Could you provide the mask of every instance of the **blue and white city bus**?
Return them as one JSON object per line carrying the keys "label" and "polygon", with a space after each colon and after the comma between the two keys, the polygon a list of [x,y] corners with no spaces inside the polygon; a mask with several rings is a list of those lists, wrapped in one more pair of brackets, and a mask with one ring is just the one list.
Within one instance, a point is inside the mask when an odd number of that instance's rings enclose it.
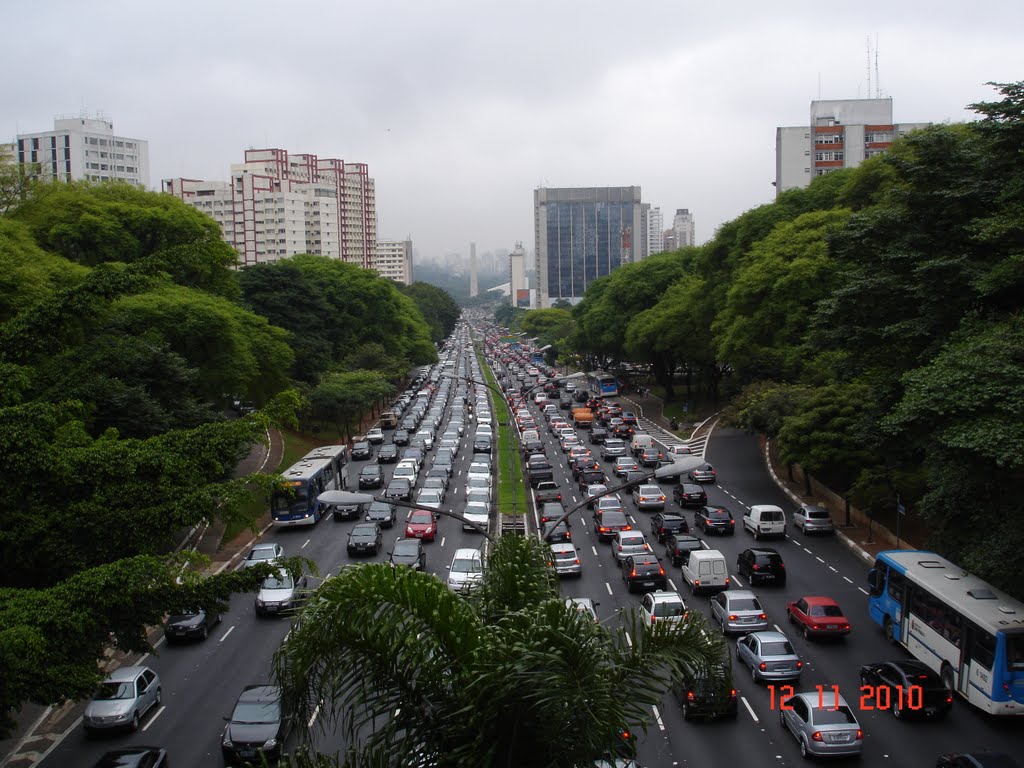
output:
{"label": "blue and white city bus", "polygon": [[272,494],[271,511],[274,525],[282,527],[289,526],[314,525],[321,518],[323,510],[317,500],[320,493],[330,490],[346,490],[348,485],[346,466],[348,462],[347,447],[342,445],[316,447],[292,466],[281,473],[284,479],[283,485]]}
{"label": "blue and white city bus", "polygon": [[618,395],[618,381],[614,376],[604,371],[595,371],[587,374],[588,388],[591,393],[596,397],[613,397]]}
{"label": "blue and white city bus", "polygon": [[936,671],[947,686],[984,711],[998,715],[1024,715],[1024,604],[934,553],[922,551],[892,550],[880,552],[868,577],[870,615],[891,642],[901,644],[916,658]]}

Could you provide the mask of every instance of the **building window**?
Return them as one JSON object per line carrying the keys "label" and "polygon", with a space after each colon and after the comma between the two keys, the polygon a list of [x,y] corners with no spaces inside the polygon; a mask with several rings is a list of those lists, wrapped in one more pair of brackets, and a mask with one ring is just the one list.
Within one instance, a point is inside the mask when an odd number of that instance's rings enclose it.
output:
{"label": "building window", "polygon": [[844,161],[844,151],[819,151],[815,153],[815,161]]}

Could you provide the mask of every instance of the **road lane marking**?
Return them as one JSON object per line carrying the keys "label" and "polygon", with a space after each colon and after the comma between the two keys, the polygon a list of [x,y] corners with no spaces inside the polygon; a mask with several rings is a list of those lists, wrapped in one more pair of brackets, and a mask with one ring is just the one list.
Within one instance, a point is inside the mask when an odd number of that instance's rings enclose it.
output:
{"label": "road lane marking", "polygon": [[776,631],[780,633],[783,633],[783,631],[779,625],[775,624],[773,625]]}
{"label": "road lane marking", "polygon": [[443,547],[445,543],[446,537],[442,537],[442,539],[440,545],[442,547]]}
{"label": "road lane marking", "polygon": [[835,567],[830,565],[831,566],[828,566],[831,571],[837,573],[837,569]]}
{"label": "road lane marking", "polygon": [[732,580],[739,586],[742,587],[744,586],[736,576],[732,576]]}
{"label": "road lane marking", "polygon": [[231,633],[234,629],[236,625],[232,625],[232,626],[228,628],[226,632],[220,637],[218,642],[223,642]]}
{"label": "road lane marking", "polygon": [[141,729],[142,731],[146,731],[167,707],[163,704]]}
{"label": "road lane marking", "polygon": [[310,718],[307,723],[307,727],[312,727],[314,723],[319,715],[321,709],[321,705],[317,703],[317,705],[312,713]]}
{"label": "road lane marking", "polygon": [[633,646],[633,642],[631,637],[629,633],[624,631],[624,635],[628,645],[631,647]]}
{"label": "road lane marking", "polygon": [[815,556],[816,560],[818,560],[820,563],[825,564],[825,562],[821,557]]}
{"label": "road lane marking", "polygon": [[610,583],[606,582],[606,588],[610,596],[614,594],[610,585]]}
{"label": "road lane marking", "polygon": [[670,586],[673,591],[678,591],[678,589],[674,582],[671,578],[670,579],[669,577],[668,582]]}
{"label": "road lane marking", "polygon": [[653,714],[660,730],[664,731],[665,727],[657,707],[658,706],[652,705]]}
{"label": "road lane marking", "polygon": [[706,540],[702,539],[701,538],[700,543],[703,549],[710,549],[709,545],[707,544]]}
{"label": "road lane marking", "polygon": [[592,550],[595,557],[599,556],[597,551],[596,546],[592,545]]}
{"label": "road lane marking", "polygon": [[745,697],[741,696],[740,699],[743,703],[755,723],[759,722],[759,719]]}
{"label": "road lane marking", "polygon": [[307,539],[300,548],[301,549],[305,549],[311,541],[311,539]]}
{"label": "road lane marking", "polygon": [[851,584],[853,584],[853,581],[848,577],[844,576],[843,579],[847,582]]}
{"label": "road lane marking", "polygon": [[812,551],[805,547],[803,547],[804,551],[808,553],[809,554],[813,555],[813,553]]}
{"label": "road lane marking", "polygon": [[868,595],[868,592],[864,589],[862,587],[858,587],[858,590],[862,592],[863,594]]}

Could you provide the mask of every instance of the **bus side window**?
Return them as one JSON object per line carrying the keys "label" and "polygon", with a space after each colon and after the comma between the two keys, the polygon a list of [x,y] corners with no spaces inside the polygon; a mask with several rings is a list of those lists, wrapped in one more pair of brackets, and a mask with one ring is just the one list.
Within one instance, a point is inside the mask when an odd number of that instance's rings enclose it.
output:
{"label": "bus side window", "polygon": [[975,639],[971,649],[971,656],[973,661],[990,670],[992,669],[994,663],[995,651],[995,638],[991,635],[979,629],[975,629]]}
{"label": "bus side window", "polygon": [[876,561],[874,568],[869,571],[868,576],[868,581],[870,589],[870,595],[873,597],[878,597],[882,595],[886,581],[888,567],[880,561]]}
{"label": "bus side window", "polygon": [[889,595],[899,604],[903,604],[905,589],[905,576],[891,569],[888,575],[888,586],[887,590]]}

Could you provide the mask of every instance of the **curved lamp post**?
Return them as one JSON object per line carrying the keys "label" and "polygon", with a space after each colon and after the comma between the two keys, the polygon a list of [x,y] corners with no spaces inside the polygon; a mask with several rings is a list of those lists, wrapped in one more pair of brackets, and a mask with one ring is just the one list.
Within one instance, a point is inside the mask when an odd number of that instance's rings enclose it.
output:
{"label": "curved lamp post", "polygon": [[336,491],[332,497],[334,503],[349,504],[368,504],[375,501],[394,505],[400,507],[426,511],[452,518],[472,527],[493,544],[495,540],[484,527],[458,513],[453,511],[390,498],[373,496],[372,494],[357,493],[344,491]]}

